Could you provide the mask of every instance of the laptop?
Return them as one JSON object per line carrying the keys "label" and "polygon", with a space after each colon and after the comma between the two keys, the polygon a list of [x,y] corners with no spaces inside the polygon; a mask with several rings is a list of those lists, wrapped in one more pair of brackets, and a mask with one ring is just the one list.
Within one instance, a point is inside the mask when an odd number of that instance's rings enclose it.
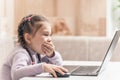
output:
{"label": "laptop", "polygon": [[101,65],[97,66],[78,66],[70,65],[72,66],[68,65],[65,65],[63,66],[69,70],[71,70],[70,74],[73,76],[96,76],[104,70],[111,58],[113,52],[119,39],[120,34],[120,30],[117,30],[115,33],[115,34],[112,40],[106,53],[103,60],[102,61]]}

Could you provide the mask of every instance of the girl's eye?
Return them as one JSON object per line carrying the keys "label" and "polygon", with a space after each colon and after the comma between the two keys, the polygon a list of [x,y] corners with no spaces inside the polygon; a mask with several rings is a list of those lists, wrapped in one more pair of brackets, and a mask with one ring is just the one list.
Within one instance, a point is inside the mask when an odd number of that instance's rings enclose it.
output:
{"label": "girl's eye", "polygon": [[49,36],[49,34],[44,34],[44,36]]}

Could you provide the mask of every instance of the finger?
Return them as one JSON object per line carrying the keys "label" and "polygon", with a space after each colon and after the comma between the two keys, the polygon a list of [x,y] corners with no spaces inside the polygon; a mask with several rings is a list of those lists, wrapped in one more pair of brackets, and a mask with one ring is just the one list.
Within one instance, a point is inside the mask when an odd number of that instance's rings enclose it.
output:
{"label": "finger", "polygon": [[47,48],[44,46],[43,48],[45,52],[46,50],[46,53],[50,53],[51,50]]}
{"label": "finger", "polygon": [[45,46],[43,47],[49,51],[53,51],[55,49],[52,47]]}
{"label": "finger", "polygon": [[53,44],[52,40],[51,42],[43,42],[46,44],[53,45]]}
{"label": "finger", "polygon": [[58,67],[64,72],[68,72],[69,71],[65,68],[61,66]]}
{"label": "finger", "polygon": [[59,68],[57,67],[55,68],[54,69],[54,70],[63,75],[66,73],[64,72]]}
{"label": "finger", "polygon": [[57,76],[54,70],[51,69],[50,73],[56,78],[57,78]]}
{"label": "finger", "polygon": [[53,47],[55,46],[51,43],[44,43],[44,45],[48,46],[51,47],[49,46]]}
{"label": "finger", "polygon": [[44,45],[45,48],[51,51],[52,50],[54,50],[53,47]]}
{"label": "finger", "polygon": [[43,44],[41,48],[44,54],[46,54],[46,49],[45,51]]}
{"label": "finger", "polygon": [[50,53],[50,56],[52,52],[53,54],[53,50],[49,49],[45,47],[43,47],[43,48],[47,55],[48,54]]}
{"label": "finger", "polygon": [[49,48],[54,49],[54,45],[42,44],[46,47]]}
{"label": "finger", "polygon": [[54,50],[55,50],[55,46],[52,44],[42,44],[48,48],[50,48]]}

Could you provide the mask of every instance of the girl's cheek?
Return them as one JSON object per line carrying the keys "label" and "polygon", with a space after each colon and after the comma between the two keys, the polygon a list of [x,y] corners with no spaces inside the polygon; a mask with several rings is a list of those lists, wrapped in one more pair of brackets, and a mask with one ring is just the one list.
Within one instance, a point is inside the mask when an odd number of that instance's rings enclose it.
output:
{"label": "girl's cheek", "polygon": [[48,38],[44,38],[44,42],[47,42],[48,40]]}
{"label": "girl's cheek", "polygon": [[39,43],[42,45],[45,41],[46,43],[46,39],[42,39],[40,41],[39,39]]}

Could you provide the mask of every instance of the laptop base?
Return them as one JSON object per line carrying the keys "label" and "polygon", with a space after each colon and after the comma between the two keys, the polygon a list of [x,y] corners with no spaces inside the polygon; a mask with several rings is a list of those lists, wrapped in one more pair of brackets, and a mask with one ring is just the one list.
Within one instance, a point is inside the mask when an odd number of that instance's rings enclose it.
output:
{"label": "laptop base", "polygon": [[99,71],[100,66],[79,66],[79,67],[72,71],[71,74],[73,76],[97,76]]}

